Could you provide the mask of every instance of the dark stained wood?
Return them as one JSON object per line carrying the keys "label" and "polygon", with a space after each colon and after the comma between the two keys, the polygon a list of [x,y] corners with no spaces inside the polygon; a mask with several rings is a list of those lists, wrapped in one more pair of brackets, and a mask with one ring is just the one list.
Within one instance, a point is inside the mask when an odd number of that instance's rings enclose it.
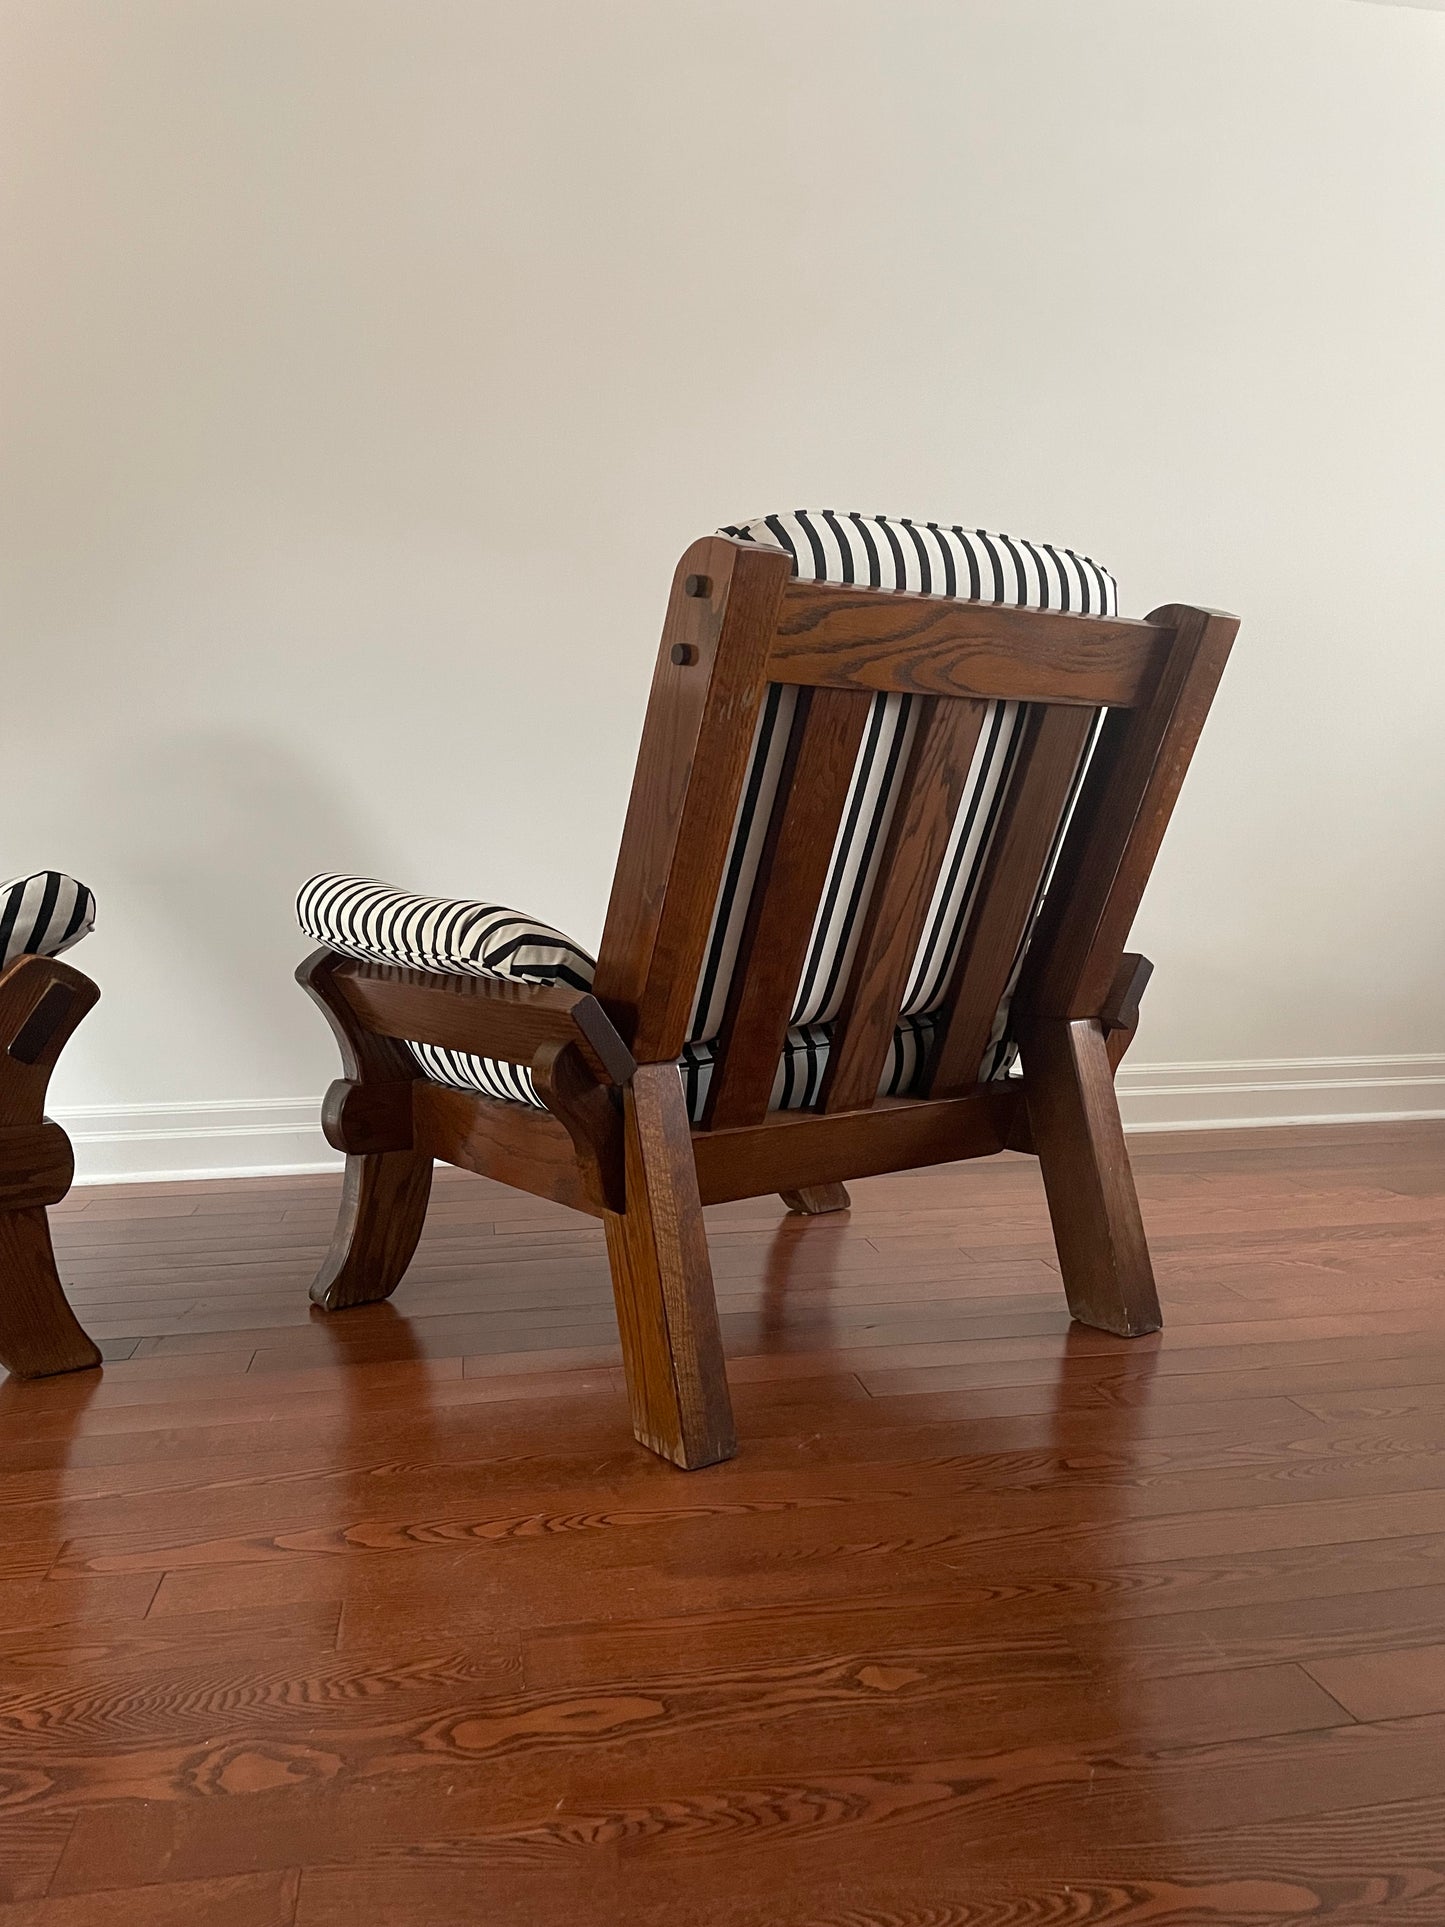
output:
{"label": "dark stained wood", "polygon": [[38,1377],[87,1369],[100,1363],[101,1352],[84,1330],[68,1302],[56,1268],[46,1212],[43,1207],[0,1209],[0,1367],[19,1377]]}
{"label": "dark stained wood", "polygon": [[[1066,1294],[1077,1318],[1125,1335],[1157,1328],[1157,1302],[1110,1079],[1135,1029],[1141,977],[1125,970],[1122,947],[1235,631],[1234,619],[1177,606],[1139,623],[790,581],[790,557],[773,547],[713,537],[692,545],[675,573],[592,993],[313,956],[298,973],[339,1036],[346,1075],[326,1099],[324,1130],[349,1159],[341,1220],[312,1294],[325,1308],[379,1301],[397,1284],[421,1236],[433,1159],[501,1180],[532,1197],[604,1218],[638,1435],[681,1466],[710,1464],[732,1437],[700,1205],[778,1192],[827,1217],[843,1180],[1016,1148],[1042,1156]],[[922,705],[856,941],[817,1108],[773,1117],[766,1110],[860,741],[878,690],[910,692]],[[925,1095],[874,1101],[989,698],[1033,703],[972,933],[965,936]],[[678,1121],[677,1073],[760,716],[772,682],[796,686],[797,712],[749,901],[705,1115],[698,1130]],[[1100,704],[1111,709],[1049,887],[1010,1020],[1028,1043],[1023,1080],[976,1088],[977,1061],[1044,885],[1077,757]],[[545,1111],[428,1084],[406,1047],[408,1040],[528,1066]],[[54,1000],[25,1013],[27,1049],[65,1015]],[[592,1316],[567,1334],[585,1351],[611,1336]],[[681,1348],[662,1370],[655,1345]]]}
{"label": "dark stained wood", "polygon": [[1101,1015],[1111,1068],[1116,1071],[1136,1036],[1142,996],[1153,973],[1153,966],[1149,959],[1134,953],[1125,953]]}
{"label": "dark stained wood", "polygon": [[68,1137],[59,1126],[47,1119],[39,1124],[0,1126],[0,1212],[46,1205],[60,1201],[68,1191],[74,1174],[74,1156]]}
{"label": "dark stained wood", "polygon": [[339,1211],[331,1243],[309,1288],[310,1301],[323,1310],[335,1311],[386,1300],[404,1275],[424,1226],[432,1176],[432,1157],[414,1145],[408,1093],[422,1083],[416,1063],[400,1043],[372,1028],[341,988],[351,965],[325,948],[313,952],[296,970],[297,981],[324,1014],[340,1049],[346,1077],[331,1086],[322,1113],[328,1140],[347,1157]]}
{"label": "dark stained wood", "polygon": [[731,1456],[735,1439],[704,1228],[680,1076],[674,1065],[641,1065],[624,1094],[627,1207],[622,1214],[609,1212],[604,1219],[635,1435],[653,1451],[688,1470]]}
{"label": "dark stained wood", "polygon": [[490,1099],[482,1095],[430,1084],[418,1087],[414,1102],[416,1144],[427,1156],[594,1216],[599,1209],[579,1168],[575,1144],[563,1121],[549,1113]]}
{"label": "dark stained wood", "polygon": [[918,722],[881,856],[877,881],[869,899],[832,1040],[820,1098],[822,1109],[831,1112],[857,1110],[873,1102],[900,1018],[901,1006],[986,710],[981,702],[936,700],[926,703]]}
{"label": "dark stained wood", "polygon": [[873,698],[861,691],[800,690],[776,799],[731,983],[704,1120],[710,1128],[757,1124],[766,1116],[823,888]]}
{"label": "dark stained wood", "polygon": [[311,1302],[331,1312],[388,1298],[404,1276],[424,1226],[432,1176],[432,1158],[421,1151],[408,1150],[347,1157],[338,1221],[330,1248],[310,1287]]}
{"label": "dark stained wood", "polygon": [[344,960],[331,973],[331,987],[362,1027],[382,1037],[405,1039],[516,1063],[530,1063],[538,1051],[550,1045],[576,1043],[599,1073],[619,1085],[631,1074],[632,1058],[591,993],[487,978],[424,972]]}
{"label": "dark stained wood", "polygon": [[836,686],[953,697],[1130,706],[1143,700],[1158,667],[1158,652],[1171,627],[1168,610],[1146,622],[1015,608],[930,596],[874,592],[796,580],[788,584],[766,666],[767,680],[816,686]]}
{"label": "dark stained wood", "polygon": [[785,1205],[791,1213],[803,1215],[824,1215],[849,1209],[851,1203],[848,1192],[842,1184],[832,1183],[782,1191],[780,1195]]}
{"label": "dark stained wood", "polygon": [[1148,1248],[1118,1110],[1111,1065],[1101,1024],[1093,1020],[1055,1021],[1034,1020],[1022,1033],[1028,1115],[1033,1145],[1040,1162],[1071,1314],[1080,1322],[1128,1337],[1157,1330],[1162,1322]]}
{"label": "dark stained wood", "polygon": [[100,997],[96,984],[60,960],[23,954],[0,973],[0,1365],[16,1376],[47,1376],[85,1370],[100,1363],[100,1353],[69,1304],[55,1264],[45,1207],[64,1199],[73,1177],[73,1154],[65,1131],[43,1116],[49,1080],[60,1053],[73,1030]]}
{"label": "dark stained wood", "polygon": [[1022,1094],[1001,1088],[955,1099],[925,1102],[883,1099],[863,1110],[848,1113],[778,1112],[761,1125],[692,1134],[700,1193],[706,1204],[751,1197],[770,1189],[799,1190],[875,1174],[997,1152],[1006,1146]]}
{"label": "dark stained wood", "polygon": [[1032,943],[1019,995],[1020,1008],[1036,1015],[1068,1018],[1099,1015],[1113,985],[1128,934],[1238,628],[1236,618],[1206,610],[1170,607],[1154,611],[1149,620],[1171,633],[1148,704],[1132,712],[1120,710],[1107,716]]}
{"label": "dark stained wood", "polygon": [[593,1210],[618,1212],[626,1210],[625,1155],[621,1092],[598,1081],[575,1043],[550,1046],[539,1053],[532,1066],[534,1086],[555,1118],[560,1121],[572,1139],[583,1184]]}
{"label": "dark stained wood", "polygon": [[[595,993],[641,1061],[675,1060],[681,1049],[766,679],[762,671],[791,563],[781,551],[711,537],[695,543],[677,564],[594,981]],[[680,666],[672,661],[672,646],[679,641],[697,650],[697,659]],[[706,597],[690,596],[684,585],[693,574],[711,584]]]}
{"label": "dark stained wood", "polygon": [[1090,710],[1038,703],[1025,718],[1011,776],[979,886],[967,936],[944,1001],[932,1052],[920,1087],[927,1094],[946,1097],[976,1084],[994,1023],[1034,908],[1039,884],[1095,716]]}

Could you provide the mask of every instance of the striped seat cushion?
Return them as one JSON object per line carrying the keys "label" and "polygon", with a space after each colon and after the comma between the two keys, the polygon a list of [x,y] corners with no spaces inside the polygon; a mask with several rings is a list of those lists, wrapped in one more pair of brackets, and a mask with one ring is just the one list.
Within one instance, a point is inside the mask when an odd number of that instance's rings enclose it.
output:
{"label": "striped seat cushion", "polygon": [[[1115,613],[1116,586],[1108,572],[1073,551],[931,523],[800,510],[726,528],[727,537],[783,547],[801,578],[1092,614]],[[349,956],[436,970],[590,987],[595,959],[554,928],[499,905],[407,894],[371,879],[327,874],[312,879],[299,894],[298,915],[309,936]],[[908,696],[879,694],[873,704],[800,982],[772,1099],[775,1109],[803,1108],[816,1098],[851,962],[919,715],[919,704]],[[994,702],[988,708],[878,1094],[906,1093],[920,1066],[960,949],[1013,762],[1024,705]],[[699,1118],[707,1095],[728,992],[797,698],[797,689],[774,684],[766,694],[681,1061],[691,1116]],[[413,1042],[409,1049],[433,1080],[510,1101],[540,1105],[528,1069]],[[980,1073],[983,1080],[1007,1074],[1012,1062],[1004,999]]]}
{"label": "striped seat cushion", "polygon": [[94,896],[86,886],[61,872],[44,871],[0,885],[0,968],[25,955],[56,956],[82,939],[93,928],[95,912]]}
{"label": "striped seat cushion", "polygon": [[[423,1070],[433,1081],[499,1098],[540,1106],[529,1069],[413,1042],[409,1047]],[[773,1089],[770,1108],[780,1110],[804,1108],[817,1099],[828,1058],[832,1024],[795,1027],[788,1032]],[[937,1018],[927,1016],[907,1020],[897,1031],[879,1085],[878,1096],[893,1096],[905,1091],[917,1073]],[[680,1064],[689,1114],[695,1122],[702,1118],[716,1055],[716,1040],[685,1044]]]}

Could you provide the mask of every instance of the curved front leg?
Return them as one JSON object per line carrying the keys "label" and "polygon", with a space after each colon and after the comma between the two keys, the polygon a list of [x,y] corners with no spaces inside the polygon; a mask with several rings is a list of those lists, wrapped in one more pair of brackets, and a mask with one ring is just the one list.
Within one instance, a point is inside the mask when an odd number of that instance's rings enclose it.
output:
{"label": "curved front leg", "polygon": [[73,1176],[73,1154],[66,1133],[43,1115],[50,1074],[67,1039],[100,995],[95,983],[59,959],[24,955],[0,974],[0,1365],[18,1377],[41,1376],[95,1367],[102,1355],[80,1325],[66,1299],[56,1267],[45,1207],[65,1197]]}
{"label": "curved front leg", "polygon": [[312,954],[297,971],[297,980],[324,1012],[337,1039],[347,1076],[328,1091],[322,1122],[329,1143],[346,1154],[341,1204],[331,1247],[310,1289],[311,1301],[329,1312],[386,1299],[395,1290],[410,1263],[424,1226],[432,1179],[433,1160],[412,1147],[412,1088],[421,1075],[403,1044],[364,1030],[328,980],[342,958],[324,948]]}
{"label": "curved front leg", "polygon": [[67,1301],[55,1262],[46,1209],[34,1207],[0,1212],[0,1365],[17,1378],[39,1377],[91,1368],[101,1363],[101,1353],[79,1323]]}

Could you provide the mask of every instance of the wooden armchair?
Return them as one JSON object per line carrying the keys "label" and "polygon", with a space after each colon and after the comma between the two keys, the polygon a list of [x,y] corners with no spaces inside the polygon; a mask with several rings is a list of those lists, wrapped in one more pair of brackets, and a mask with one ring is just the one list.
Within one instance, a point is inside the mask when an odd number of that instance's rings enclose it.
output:
{"label": "wooden armchair", "polygon": [[347,1159],[340,1225],[311,1296],[329,1310],[388,1296],[415,1251],[437,1158],[603,1218],[636,1437],[685,1469],[730,1457],[735,1444],[701,1205],[774,1191],[807,1213],[846,1206],[845,1179],[1015,1149],[1040,1157],[1070,1311],[1079,1321],[1130,1336],[1159,1328],[1159,1308],[1113,1086],[1150,967],[1124,944],[1238,624],[1231,617],[1175,605],[1135,622],[1115,617],[1112,579],[1073,553],[952,529],[830,514],[778,517],[696,542],[675,575],[598,962],[556,932],[495,906],[409,896],[362,878],[318,877],[301,892],[302,925],[323,943],[297,974],[332,1022],[347,1073],[326,1097],[324,1131]]}
{"label": "wooden armchair", "polygon": [[0,1165],[0,1365],[17,1377],[41,1376],[96,1366],[102,1357],[69,1308],[56,1268],[45,1207],[64,1198],[73,1177],[74,1158],[66,1132],[43,1114],[49,1079],[65,1041],[100,995],[94,983],[56,957],[93,927],[94,905],[90,890],[57,872],[44,872],[0,886]]}

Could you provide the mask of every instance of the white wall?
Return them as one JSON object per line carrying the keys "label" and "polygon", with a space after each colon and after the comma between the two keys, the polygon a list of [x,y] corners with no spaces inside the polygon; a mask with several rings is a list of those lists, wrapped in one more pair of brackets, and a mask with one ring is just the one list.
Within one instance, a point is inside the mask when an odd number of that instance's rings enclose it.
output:
{"label": "white wall", "polygon": [[[1117,570],[1130,613],[1176,597],[1236,609],[1246,624],[1136,933],[1157,962],[1133,1084],[1215,1092],[1135,1108],[1157,1118],[1445,1106],[1440,829],[1445,791],[1445,19],[1424,9],[1305,0],[340,0],[6,0],[0,12],[0,174],[4,184],[4,873],[62,863],[97,888],[101,927],[77,958],[106,992],[57,1077],[57,1113],[99,1139],[81,1153],[92,1171],[285,1161],[335,1065],[323,1024],[293,985],[295,884],[326,865],[519,902],[591,939],[599,931],[666,586],[678,551],[718,522],[780,506],[826,504],[978,522],[1082,546]],[[1345,1095],[1235,1103],[1230,1084],[1322,1081]],[[254,1137],[210,1141],[173,1134],[241,1127]]]}

